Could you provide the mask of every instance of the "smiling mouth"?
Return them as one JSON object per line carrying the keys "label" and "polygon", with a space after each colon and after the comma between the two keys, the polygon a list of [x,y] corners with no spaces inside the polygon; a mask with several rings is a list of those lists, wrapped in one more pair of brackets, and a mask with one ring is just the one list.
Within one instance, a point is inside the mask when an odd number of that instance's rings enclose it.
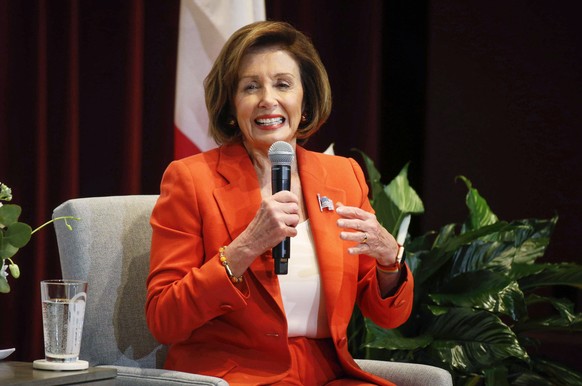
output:
{"label": "smiling mouth", "polygon": [[255,119],[255,123],[260,126],[270,126],[282,124],[285,120],[283,117],[279,117],[277,118]]}

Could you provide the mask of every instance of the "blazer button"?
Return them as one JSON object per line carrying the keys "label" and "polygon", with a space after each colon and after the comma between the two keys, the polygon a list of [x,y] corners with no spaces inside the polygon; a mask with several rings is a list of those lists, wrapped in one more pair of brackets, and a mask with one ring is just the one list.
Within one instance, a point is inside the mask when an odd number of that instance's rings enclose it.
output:
{"label": "blazer button", "polygon": [[227,304],[224,304],[220,306],[220,309],[223,311],[232,311],[232,309],[233,309],[231,305]]}
{"label": "blazer button", "polygon": [[343,338],[339,339],[338,344],[337,342],[338,348],[342,348],[346,345],[347,341],[347,338],[345,337],[341,337]]}

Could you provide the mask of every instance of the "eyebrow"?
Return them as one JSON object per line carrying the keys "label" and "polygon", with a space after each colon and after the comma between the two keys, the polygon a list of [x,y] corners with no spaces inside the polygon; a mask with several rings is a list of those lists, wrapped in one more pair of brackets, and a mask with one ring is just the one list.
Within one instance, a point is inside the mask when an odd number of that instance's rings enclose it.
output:
{"label": "eyebrow", "polygon": [[[284,73],[278,73],[273,76],[276,78],[284,76],[289,76],[295,78],[295,75],[291,73],[287,72],[282,72]],[[257,75],[244,75],[240,77],[239,80],[240,81],[244,79],[256,79],[260,77]]]}

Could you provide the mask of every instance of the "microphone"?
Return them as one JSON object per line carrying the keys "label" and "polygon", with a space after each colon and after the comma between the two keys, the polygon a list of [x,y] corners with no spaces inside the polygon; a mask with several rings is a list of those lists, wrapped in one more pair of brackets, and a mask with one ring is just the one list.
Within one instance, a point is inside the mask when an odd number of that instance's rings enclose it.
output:
{"label": "microphone", "polygon": [[[285,190],[289,191],[291,183],[291,164],[294,158],[294,152],[292,147],[289,143],[282,141],[277,141],[271,145],[268,152],[268,156],[271,162],[271,172],[272,194]],[[288,260],[290,257],[290,238],[286,237],[285,239],[275,246],[272,250],[272,255],[274,260],[275,274],[288,274]]]}

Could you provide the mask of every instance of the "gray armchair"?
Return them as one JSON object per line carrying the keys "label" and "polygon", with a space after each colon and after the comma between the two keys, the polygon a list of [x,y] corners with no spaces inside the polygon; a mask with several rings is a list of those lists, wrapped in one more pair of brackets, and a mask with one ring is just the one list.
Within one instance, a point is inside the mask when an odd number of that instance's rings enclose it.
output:
{"label": "gray armchair", "polygon": [[[149,218],[157,197],[156,195],[135,195],[71,199],[54,210],[53,217],[74,216],[82,219],[71,223],[74,231],[69,231],[62,221],[55,222],[63,278],[86,279],[89,284],[80,358],[89,361],[91,366],[105,366],[117,369],[116,385],[229,385],[226,381],[218,378],[163,369],[166,352],[166,347],[156,342],[149,332],[145,319],[146,278],[149,270],[149,256],[151,233]],[[451,375],[446,371],[433,366],[365,360],[357,360],[360,366],[367,371],[391,380],[398,385],[452,385]]]}

